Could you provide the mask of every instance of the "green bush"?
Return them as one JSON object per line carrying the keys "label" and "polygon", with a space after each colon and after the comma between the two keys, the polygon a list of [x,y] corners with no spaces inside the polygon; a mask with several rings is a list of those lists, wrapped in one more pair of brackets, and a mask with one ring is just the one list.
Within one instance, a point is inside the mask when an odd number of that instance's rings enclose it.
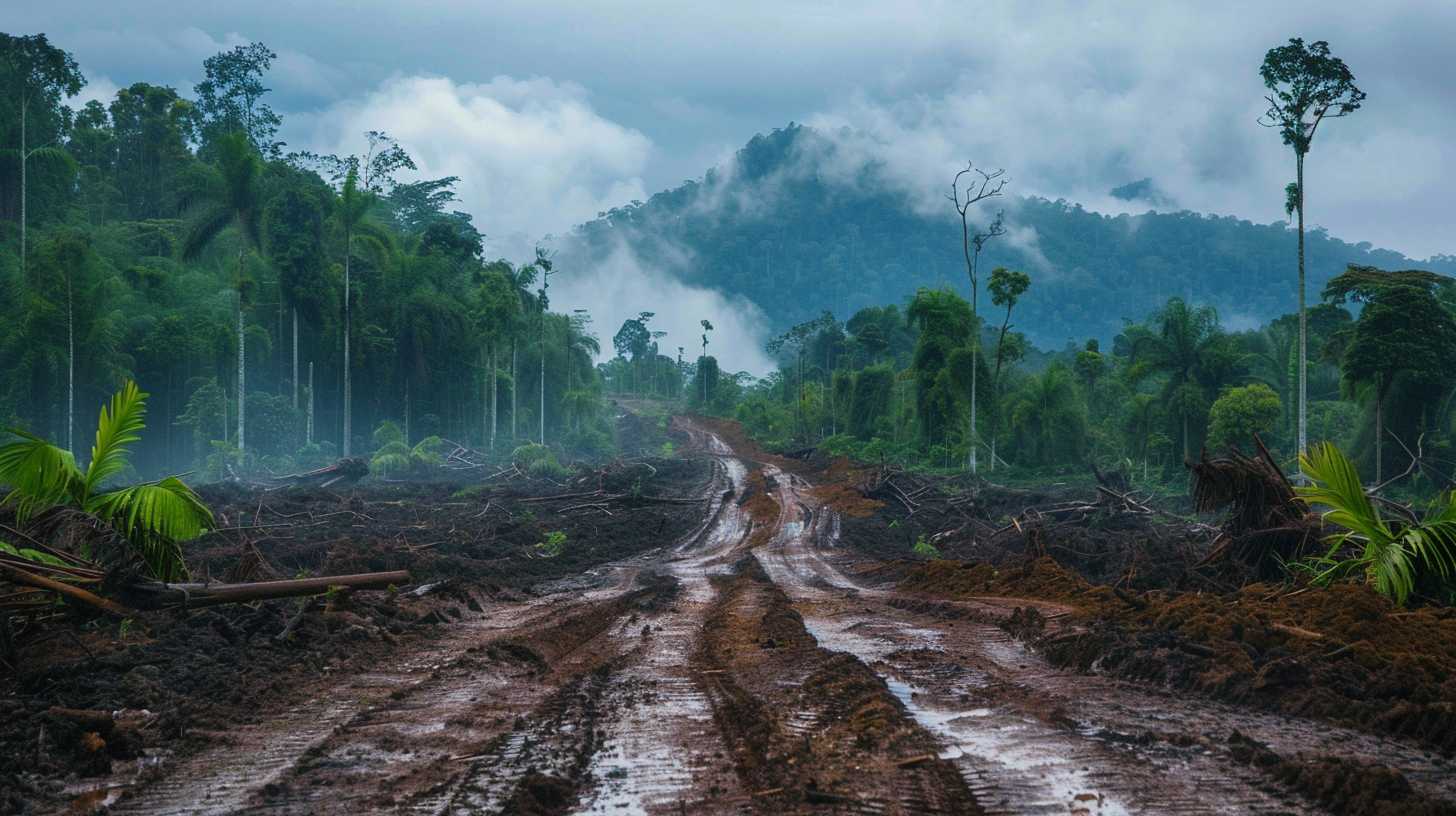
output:
{"label": "green bush", "polygon": [[548,454],[547,458],[538,459],[532,462],[527,468],[527,472],[532,478],[562,479],[570,475],[571,471],[556,461],[555,457]]}
{"label": "green bush", "polygon": [[536,544],[536,550],[541,557],[552,558],[559,556],[564,550],[567,539],[565,532],[557,530],[549,532],[545,540]]}
{"label": "green bush", "polygon": [[917,556],[931,560],[936,560],[941,559],[942,555],[938,548],[928,542],[924,535],[920,535],[913,546],[911,551]]}

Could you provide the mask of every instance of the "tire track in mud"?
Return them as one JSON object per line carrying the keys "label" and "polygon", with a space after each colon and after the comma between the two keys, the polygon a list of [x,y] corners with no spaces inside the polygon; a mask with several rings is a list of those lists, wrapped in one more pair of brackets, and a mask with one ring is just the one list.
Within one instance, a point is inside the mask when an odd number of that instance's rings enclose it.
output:
{"label": "tire track in mud", "polygon": [[[1312,721],[1246,711],[1219,703],[1147,689],[1102,677],[1071,674],[1049,666],[993,621],[1011,615],[1007,602],[995,602],[951,616],[919,613],[889,592],[857,584],[833,564],[838,518],[819,507],[799,478],[765,464],[781,509],[778,535],[754,552],[770,576],[796,603],[810,632],[826,647],[855,655],[879,674],[918,721],[941,739],[944,757],[954,761],[988,813],[1308,813],[1325,811],[1233,756],[1230,734],[1248,735],[1285,756],[1308,753],[1360,758],[1398,768],[1422,794],[1456,800],[1456,775],[1428,753],[1404,744]],[[1017,605],[1042,608],[1045,617],[1058,617],[1063,609],[1020,600]]]}
{"label": "tire track in mud", "polygon": [[743,805],[761,813],[811,813],[830,807],[835,812],[863,814],[973,814],[982,812],[952,765],[934,758],[935,738],[910,719],[885,684],[855,657],[821,648],[781,590],[771,582],[756,560],[745,556],[733,577],[719,579],[722,594],[708,619],[697,660],[708,683],[716,715],[739,775],[754,792]]}
{"label": "tire track in mud", "polygon": [[[643,571],[654,562],[651,553],[597,570],[585,589],[575,580],[573,589],[529,603],[490,606],[481,616],[451,627],[438,639],[400,657],[399,665],[319,685],[314,697],[258,723],[232,729],[220,744],[170,764],[114,805],[113,812],[143,814],[317,813],[395,807],[426,813],[456,812],[455,794],[478,788],[492,751],[514,744],[549,744],[551,740],[522,740],[533,727],[557,740],[573,731],[595,734],[597,724],[613,724],[597,705],[630,706],[657,695],[634,693],[644,685],[625,674],[645,650],[623,634],[640,616],[662,616],[660,599],[678,594],[678,579]],[[675,546],[675,557],[689,560],[695,547],[721,545],[715,535],[733,486],[729,466],[719,463],[709,487],[711,505],[702,525]],[[590,761],[599,742],[565,746],[582,760],[565,780],[525,772],[515,787],[559,791],[565,783],[571,800],[591,785]],[[464,812],[483,812],[468,795]]]}
{"label": "tire track in mud", "polygon": [[[627,613],[632,606],[671,588],[660,585],[632,590],[629,581],[587,593],[578,600],[548,599],[542,603],[502,607],[446,631],[443,637],[402,658],[400,666],[361,674],[321,686],[311,699],[267,720],[231,730],[218,745],[175,762],[156,782],[123,799],[111,812],[143,814],[194,814],[315,812],[391,800],[388,789],[429,780],[431,770],[457,751],[476,745],[526,712],[571,670],[571,654],[600,636],[614,617]],[[587,650],[581,661],[591,666],[610,658]]]}

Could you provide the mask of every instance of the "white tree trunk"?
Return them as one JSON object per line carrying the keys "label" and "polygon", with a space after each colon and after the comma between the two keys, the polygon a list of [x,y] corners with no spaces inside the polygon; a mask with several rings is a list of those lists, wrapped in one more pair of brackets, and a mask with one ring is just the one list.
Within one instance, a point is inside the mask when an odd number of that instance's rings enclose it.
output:
{"label": "white tree trunk", "polygon": [[489,386],[490,430],[489,428],[490,451],[493,455],[495,449],[498,424],[498,378],[496,352],[498,351],[494,342],[490,346]]}
{"label": "white tree trunk", "polygon": [[313,442],[314,418],[314,383],[313,372],[314,368],[312,360],[308,365],[307,417],[306,424],[306,443],[311,445]]}
{"label": "white tree trunk", "polygon": [[512,445],[518,439],[517,420],[518,390],[517,367],[517,341],[513,336],[511,352],[511,375],[512,379],[511,394],[512,398],[511,409],[511,429]]}
{"label": "white tree trunk", "polygon": [[1305,198],[1303,162],[1303,155],[1297,153],[1298,257],[1299,362],[1298,371],[1298,452],[1302,454],[1307,448],[1307,326],[1305,280],[1305,229],[1304,204]]}
{"label": "white tree trunk", "polygon": [[351,338],[351,299],[350,295],[351,281],[351,235],[346,234],[345,281],[344,302],[343,395],[343,431],[342,456],[346,458],[351,455],[352,431],[352,417],[351,413],[352,397],[351,364],[350,344]]}
{"label": "white tree trunk", "polygon": [[[245,364],[246,360],[245,347],[245,332],[241,286],[239,286],[237,306],[238,356],[237,389],[239,408],[237,415],[237,446],[240,453],[245,452]],[[239,264],[239,275],[241,276],[242,253],[240,251]]]}
{"label": "white tree trunk", "polygon": [[540,415],[539,419],[540,435],[540,444],[544,446],[545,406],[545,381],[546,351],[544,331],[544,313],[543,311],[540,351],[541,355],[540,372]]}
{"label": "white tree trunk", "polygon": [[27,270],[27,143],[26,139],[27,103],[23,96],[21,104],[20,149],[21,192],[20,245],[21,271],[23,280]]}
{"label": "white tree trunk", "polygon": [[74,428],[74,403],[75,383],[74,364],[75,360],[72,273],[71,269],[66,271],[67,293],[68,384],[67,389],[67,404],[66,449],[74,456],[75,452],[73,436]]}
{"label": "white tree trunk", "polygon": [[299,379],[298,332],[298,313],[295,305],[292,309],[292,375],[291,379],[292,393],[292,407],[297,412],[299,405],[299,392],[300,388]]}

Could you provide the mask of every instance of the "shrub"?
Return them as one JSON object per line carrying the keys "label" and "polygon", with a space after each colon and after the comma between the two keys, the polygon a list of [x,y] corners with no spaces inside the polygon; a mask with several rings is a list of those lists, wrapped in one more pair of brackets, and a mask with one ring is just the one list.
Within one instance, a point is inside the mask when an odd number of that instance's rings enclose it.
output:
{"label": "shrub", "polygon": [[941,552],[932,544],[928,542],[924,535],[920,535],[916,540],[912,548],[912,552],[916,555],[931,560],[939,560],[942,556]]}
{"label": "shrub", "polygon": [[536,544],[536,550],[541,557],[552,558],[559,556],[564,550],[567,537],[563,531],[558,530],[547,533],[546,539]]}

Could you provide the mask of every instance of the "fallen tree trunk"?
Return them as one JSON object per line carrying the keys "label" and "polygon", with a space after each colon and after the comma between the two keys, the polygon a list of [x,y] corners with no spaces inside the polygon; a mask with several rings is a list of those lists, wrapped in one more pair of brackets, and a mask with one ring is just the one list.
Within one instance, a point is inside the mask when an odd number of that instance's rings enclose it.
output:
{"label": "fallen tree trunk", "polygon": [[11,581],[55,592],[113,615],[124,618],[136,614],[134,610],[113,601],[72,585],[41,576],[4,562],[0,562],[0,570],[10,575]]}
{"label": "fallen tree trunk", "polygon": [[312,485],[325,488],[342,481],[355,482],[370,474],[368,462],[361,458],[353,457],[338,460],[335,464],[307,472],[274,477],[274,481],[298,485]]}
{"label": "fallen tree trunk", "polygon": [[128,587],[128,593],[139,608],[154,609],[173,607],[192,608],[322,594],[335,587],[364,588],[380,588],[407,583],[410,579],[407,571],[384,572],[236,584],[212,583],[141,583]]}

